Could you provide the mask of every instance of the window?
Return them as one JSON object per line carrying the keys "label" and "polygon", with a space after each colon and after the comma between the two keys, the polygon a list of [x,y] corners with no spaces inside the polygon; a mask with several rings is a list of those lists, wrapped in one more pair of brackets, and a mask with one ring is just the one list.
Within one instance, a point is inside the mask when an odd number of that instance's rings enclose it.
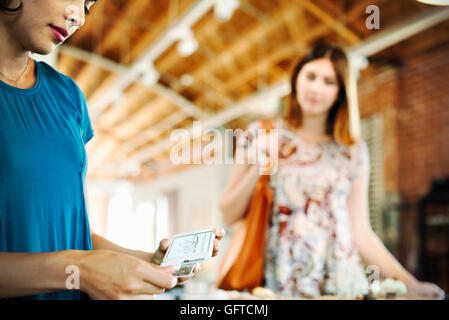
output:
{"label": "window", "polygon": [[172,224],[173,226],[170,198],[170,194],[161,194],[155,199],[140,202],[134,209],[132,193],[130,188],[122,188],[119,192],[112,197],[109,202],[108,213],[108,226],[107,239],[123,247],[135,250],[140,250],[148,252],[156,250],[161,239],[172,237]]}

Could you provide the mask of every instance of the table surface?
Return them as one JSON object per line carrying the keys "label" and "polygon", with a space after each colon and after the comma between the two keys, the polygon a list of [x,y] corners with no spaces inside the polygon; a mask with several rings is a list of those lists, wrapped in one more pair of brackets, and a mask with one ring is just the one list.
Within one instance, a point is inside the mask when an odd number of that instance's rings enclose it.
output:
{"label": "table surface", "polygon": [[[363,298],[355,299],[334,296],[332,295],[328,295],[315,298],[293,297],[289,297],[273,295],[261,296],[263,295],[256,295],[245,292],[233,291],[227,291],[228,295],[231,300],[257,300],[261,299],[280,300],[363,300]],[[407,294],[394,297],[373,297],[377,300],[424,300],[424,298],[420,296],[413,294]]]}

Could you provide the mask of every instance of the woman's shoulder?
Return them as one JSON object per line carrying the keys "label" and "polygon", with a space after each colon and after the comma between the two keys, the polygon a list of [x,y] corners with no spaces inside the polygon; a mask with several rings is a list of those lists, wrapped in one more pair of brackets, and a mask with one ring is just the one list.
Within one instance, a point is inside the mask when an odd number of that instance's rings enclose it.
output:
{"label": "woman's shoulder", "polygon": [[353,142],[349,144],[338,141],[334,139],[333,141],[336,146],[341,150],[351,154],[355,153],[359,153],[367,149],[367,144],[365,140],[361,138],[357,138]]}
{"label": "woman's shoulder", "polygon": [[365,140],[361,139],[357,139],[354,143],[346,148],[345,155],[349,162],[354,168],[354,172],[356,173],[360,171],[360,169],[369,168],[370,163],[370,159],[368,146]]}
{"label": "woman's shoulder", "polygon": [[366,141],[361,138],[359,138],[352,144],[349,147],[348,145],[348,149],[351,153],[356,155],[359,154],[359,155],[364,153],[368,152],[368,147]]}
{"label": "woman's shoulder", "polygon": [[35,61],[36,65],[38,66],[39,70],[46,81],[51,83],[51,88],[56,88],[61,87],[64,89],[79,93],[80,89],[76,83],[73,79],[57,70],[53,67],[43,61]]}
{"label": "woman's shoulder", "polygon": [[285,128],[285,123],[283,119],[281,118],[263,118],[265,119],[260,119],[252,121],[248,124],[247,129],[247,130],[268,129],[266,130],[273,129],[278,129]]}

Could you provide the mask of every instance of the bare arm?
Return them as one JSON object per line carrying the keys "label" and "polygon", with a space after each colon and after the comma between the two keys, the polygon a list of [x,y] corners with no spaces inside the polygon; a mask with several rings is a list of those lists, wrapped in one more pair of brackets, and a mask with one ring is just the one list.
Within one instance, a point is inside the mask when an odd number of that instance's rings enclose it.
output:
{"label": "bare arm", "polygon": [[24,296],[46,293],[54,291],[72,289],[66,287],[66,282],[74,270],[67,270],[67,266],[76,266],[78,270],[80,289],[85,292],[93,299],[149,299],[154,294],[162,293],[165,289],[173,287],[177,281],[173,275],[174,269],[170,267],[161,267],[131,256],[107,250],[83,251],[73,250],[55,252],[37,253],[10,253],[4,252],[0,253],[0,298]]}
{"label": "bare arm", "polygon": [[129,249],[120,246],[110,241],[99,235],[92,232],[91,234],[93,250],[109,250],[130,255],[136,257],[145,261],[151,261],[152,253],[141,251]]}
{"label": "bare arm", "polygon": [[[220,207],[225,224],[231,225],[243,217],[248,206],[256,185],[259,178],[258,166],[254,164],[249,164],[246,157],[245,158],[244,164],[239,164],[235,163],[232,170],[230,178],[223,194],[220,200]],[[244,148],[239,148],[236,152],[244,152]]]}
{"label": "bare arm", "polygon": [[382,275],[386,277],[398,279],[405,283],[409,291],[424,297],[440,299],[444,297],[444,292],[437,286],[433,284],[419,281],[402,266],[397,260],[385,247],[381,241],[374,232],[371,227],[369,219],[368,192],[368,172],[366,171],[353,181],[348,201],[348,207],[351,223],[352,233],[355,243],[362,258],[367,265],[374,265],[378,267]]}
{"label": "bare arm", "polygon": [[85,257],[87,252],[83,251],[70,250],[66,251],[39,253],[18,253],[0,252],[0,298],[40,294],[60,290],[66,289],[65,282],[68,276],[66,273],[66,268],[71,265],[79,265],[80,260]]}
{"label": "bare arm", "polygon": [[173,271],[149,263],[153,254],[123,248],[97,235],[92,233],[93,251],[83,250],[69,250],[53,252],[31,253],[22,253],[0,252],[0,298],[13,297],[41,294],[61,290],[67,290],[66,281],[72,271],[66,271],[68,266],[75,266],[79,268],[80,284],[80,289],[86,292],[93,298],[120,298],[126,295],[135,298],[146,298],[155,293],[161,293],[166,288],[172,287],[175,279],[170,273]]}
{"label": "bare arm", "polygon": [[348,208],[350,216],[352,229],[352,234],[357,247],[362,258],[367,265],[376,265],[384,276],[401,280],[408,286],[416,285],[417,281],[396,259],[385,247],[381,241],[374,232],[371,227],[369,217],[368,194],[368,172],[363,172],[352,184],[351,191],[348,200]]}

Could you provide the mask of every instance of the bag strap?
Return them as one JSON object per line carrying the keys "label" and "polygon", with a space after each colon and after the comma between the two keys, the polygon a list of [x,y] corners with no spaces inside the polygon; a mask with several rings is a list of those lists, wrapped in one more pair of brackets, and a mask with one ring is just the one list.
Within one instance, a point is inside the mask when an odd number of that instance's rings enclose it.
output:
{"label": "bag strap", "polygon": [[[228,273],[234,264],[240,253],[244,244],[244,241],[247,235],[247,230],[248,226],[247,224],[248,216],[245,212],[245,217],[240,220],[235,224],[236,226],[232,237],[228,246],[228,248],[221,262],[220,268],[218,269],[217,286],[219,288]],[[260,177],[257,185],[254,192],[263,192],[262,190],[268,191],[269,185],[269,176],[264,176],[264,175]],[[261,128],[266,129],[273,129],[273,123],[269,120],[267,121],[261,120],[260,123]]]}
{"label": "bag strap", "polygon": [[260,123],[261,128],[266,130],[270,130],[274,129],[273,120],[271,119],[264,119],[266,120],[261,120],[259,121]]}

